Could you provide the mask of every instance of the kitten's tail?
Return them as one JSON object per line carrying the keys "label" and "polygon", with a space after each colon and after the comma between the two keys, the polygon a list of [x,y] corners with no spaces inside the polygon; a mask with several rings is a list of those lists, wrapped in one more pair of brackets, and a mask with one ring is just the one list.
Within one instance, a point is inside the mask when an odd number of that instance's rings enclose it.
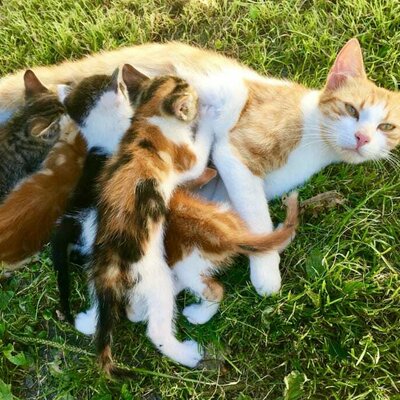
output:
{"label": "kitten's tail", "polygon": [[265,252],[273,250],[283,251],[293,239],[295,234],[296,228],[298,224],[298,216],[299,212],[298,201],[298,196],[297,192],[292,192],[285,200],[287,208],[287,215],[283,224],[271,233],[262,235],[250,234],[250,233],[234,238],[238,253],[248,255]]}

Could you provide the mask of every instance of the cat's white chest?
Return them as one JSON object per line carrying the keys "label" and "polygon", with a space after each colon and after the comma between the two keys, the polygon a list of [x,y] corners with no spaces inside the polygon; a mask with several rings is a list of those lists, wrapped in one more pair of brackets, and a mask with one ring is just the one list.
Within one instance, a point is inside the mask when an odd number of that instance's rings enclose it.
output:
{"label": "cat's white chest", "polygon": [[323,142],[315,142],[315,138],[310,140],[302,140],[299,145],[289,156],[287,163],[282,167],[268,174],[264,180],[264,188],[267,199],[271,199],[282,195],[307,181],[311,176],[326,166],[334,161],[331,156],[331,152]]}

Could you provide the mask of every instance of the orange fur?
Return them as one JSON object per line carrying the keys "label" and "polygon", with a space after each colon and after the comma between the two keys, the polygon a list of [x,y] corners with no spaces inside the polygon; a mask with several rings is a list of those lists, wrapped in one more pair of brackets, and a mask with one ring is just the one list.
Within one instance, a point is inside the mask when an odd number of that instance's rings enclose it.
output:
{"label": "orange fur", "polygon": [[24,260],[39,251],[48,240],[55,221],[62,215],[68,198],[80,175],[83,162],[86,152],[86,146],[75,125],[71,122],[62,127],[61,139],[50,152],[44,163],[43,169],[24,180],[6,199],[0,207],[0,260],[4,263],[3,268],[7,270],[11,270],[22,264]]}
{"label": "orange fur", "polygon": [[183,260],[195,248],[199,249],[205,259],[209,259],[221,266],[227,266],[232,258],[239,254],[256,254],[276,249],[280,250],[293,237],[298,221],[298,211],[297,196],[292,196],[287,200],[288,212],[283,227],[271,233],[263,235],[252,234],[237,214],[231,210],[224,211],[214,203],[203,200],[182,189],[176,191],[170,202],[170,211],[167,217],[167,227],[165,239],[165,247],[168,263],[172,267],[179,261]]}

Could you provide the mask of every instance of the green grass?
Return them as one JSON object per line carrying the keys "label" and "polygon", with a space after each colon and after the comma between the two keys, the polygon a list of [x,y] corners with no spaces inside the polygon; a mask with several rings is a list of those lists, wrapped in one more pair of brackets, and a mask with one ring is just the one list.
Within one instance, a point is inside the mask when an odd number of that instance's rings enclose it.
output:
{"label": "green grass", "polygon": [[[57,296],[54,276],[47,253],[0,286],[0,399],[12,399],[10,392],[22,399],[265,399],[400,399],[400,277],[399,273],[400,197],[399,172],[390,164],[356,166],[342,165],[331,167],[314,177],[300,192],[302,200],[333,188],[347,198],[346,204],[317,215],[304,214],[297,238],[284,254],[282,263],[283,285],[281,293],[273,298],[260,298],[250,284],[247,264],[243,259],[223,278],[227,293],[219,314],[203,327],[190,326],[181,316],[178,321],[179,336],[199,340],[220,361],[202,370],[188,370],[161,357],[145,337],[145,326],[124,322],[119,325],[114,344],[114,356],[125,366],[137,369],[137,380],[110,383],[101,375],[95,362],[93,343],[56,318]],[[337,52],[349,37],[358,36],[363,47],[368,74],[379,84],[390,89],[397,88],[400,50],[400,4],[395,0],[297,1],[293,0],[253,2],[230,0],[177,1],[143,0],[88,1],[32,0],[27,1],[3,0],[0,11],[0,70],[3,75],[18,68],[76,58],[93,51],[149,41],[180,40],[216,49],[237,58],[260,72],[291,79],[316,87],[321,86]],[[86,291],[83,277],[76,271],[74,275],[74,306],[77,311],[85,305]],[[279,203],[274,203],[273,212],[278,221],[284,216]],[[188,296],[179,298],[179,307],[193,300]],[[285,380],[290,389],[285,393]]]}

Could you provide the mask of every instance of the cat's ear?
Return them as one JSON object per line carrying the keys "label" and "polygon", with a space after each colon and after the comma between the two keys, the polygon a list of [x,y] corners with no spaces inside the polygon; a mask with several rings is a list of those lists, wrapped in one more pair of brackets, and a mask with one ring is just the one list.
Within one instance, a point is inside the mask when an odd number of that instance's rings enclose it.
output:
{"label": "cat's ear", "polygon": [[64,102],[66,98],[72,90],[71,86],[63,84],[58,84],[57,87],[57,94],[59,99],[61,103],[65,103]]}
{"label": "cat's ear", "polygon": [[359,42],[355,37],[346,43],[339,53],[328,75],[326,86],[327,89],[334,90],[338,88],[343,84],[344,84],[348,77],[355,77],[366,78],[366,75],[364,67],[362,52]]}
{"label": "cat's ear", "polygon": [[119,68],[116,68],[113,73],[111,77],[111,81],[109,87],[109,89],[115,92],[116,93],[118,93],[119,83]]}
{"label": "cat's ear", "polygon": [[32,70],[27,70],[24,75],[25,94],[26,98],[28,98],[39,94],[48,92],[48,90],[40,81],[37,77]]}
{"label": "cat's ear", "polygon": [[30,121],[28,128],[30,135],[35,137],[46,142],[50,142],[54,140],[60,130],[59,127],[59,118],[49,124],[48,119],[41,117],[37,117]]}
{"label": "cat's ear", "polygon": [[44,129],[39,133],[40,134],[35,135],[43,141],[49,143],[55,142],[58,138],[60,133],[60,120],[58,119],[54,121]]}
{"label": "cat's ear", "polygon": [[122,69],[122,79],[125,84],[127,87],[129,92],[133,94],[137,92],[140,88],[143,82],[149,79],[148,77],[140,72],[132,66],[129,64],[125,64]]}

